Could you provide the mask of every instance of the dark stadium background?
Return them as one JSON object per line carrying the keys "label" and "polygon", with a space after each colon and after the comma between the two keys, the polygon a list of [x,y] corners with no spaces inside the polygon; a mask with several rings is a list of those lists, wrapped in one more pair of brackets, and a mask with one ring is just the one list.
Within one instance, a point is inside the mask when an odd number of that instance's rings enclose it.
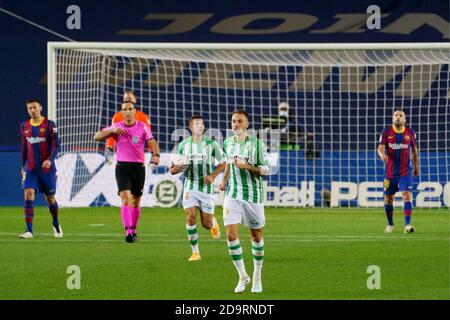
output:
{"label": "dark stadium background", "polygon": [[[382,32],[366,30],[360,33],[345,33],[345,28],[338,33],[315,33],[311,31],[326,29],[338,21],[336,15],[344,13],[355,13],[364,14],[369,5],[378,4],[384,13],[390,14],[381,20],[384,26],[398,20],[407,13],[428,13],[436,15],[436,21],[449,22],[449,2],[432,0],[384,1],[365,0],[349,1],[329,1],[325,0],[305,1],[280,0],[276,1],[146,1],[142,0],[126,1],[117,0],[99,1],[0,1],[0,7],[76,41],[166,42],[291,42],[295,43],[360,42],[438,42],[449,41],[448,34],[444,35],[435,27],[426,25],[408,34]],[[19,123],[27,117],[23,101],[31,96],[42,100],[45,108],[47,99],[46,75],[47,67],[47,41],[63,41],[60,37],[49,33],[0,11],[1,48],[0,52],[1,70],[1,101],[3,112],[0,118],[0,161],[1,165],[0,176],[0,205],[20,205],[22,201],[20,182]],[[244,14],[265,12],[303,13],[317,17],[317,21],[309,27],[299,31],[280,34],[237,35],[219,34],[211,31],[211,27],[227,18]],[[170,22],[144,20],[147,15],[158,13],[209,13],[213,15],[202,24],[188,32],[170,35],[149,35],[143,36],[118,34],[119,30],[132,29],[159,30]],[[66,21],[69,16],[66,12],[67,6],[76,4],[81,8],[81,30],[67,30]],[[280,19],[264,19],[256,22],[246,27],[263,30],[280,24]],[[449,119],[438,119],[438,121],[449,122]]]}

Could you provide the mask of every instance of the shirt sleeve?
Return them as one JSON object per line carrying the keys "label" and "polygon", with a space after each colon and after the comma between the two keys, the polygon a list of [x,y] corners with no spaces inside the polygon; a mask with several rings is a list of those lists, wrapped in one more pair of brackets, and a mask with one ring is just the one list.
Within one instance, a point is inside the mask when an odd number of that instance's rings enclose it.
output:
{"label": "shirt sleeve", "polygon": [[183,140],[182,142],[178,144],[177,149],[177,153],[181,155],[184,154],[184,149],[185,143],[183,143]]}
{"label": "shirt sleeve", "polygon": [[114,123],[111,125],[101,129],[101,131],[105,131],[118,127],[117,124]]}
{"label": "shirt sleeve", "polygon": [[56,124],[52,121],[49,121],[47,131],[48,129],[48,134],[50,138],[50,142],[51,150],[48,160],[52,161],[52,163],[55,159],[60,150],[60,145],[57,130]]}
{"label": "shirt sleeve", "polygon": [[151,140],[155,138],[154,137],[150,128],[146,125],[143,126],[144,130],[144,137],[145,141]]}
{"label": "shirt sleeve", "polygon": [[226,164],[231,164],[233,162],[231,158],[230,160],[230,155],[228,154],[227,149],[228,149],[227,140],[225,140],[223,144],[223,148],[222,149],[224,157],[224,162],[228,163]]}
{"label": "shirt sleeve", "polygon": [[217,141],[214,141],[213,146],[213,150],[214,154],[213,155],[217,160],[219,163],[223,163],[226,162],[226,158],[227,158],[225,153],[222,148]]}

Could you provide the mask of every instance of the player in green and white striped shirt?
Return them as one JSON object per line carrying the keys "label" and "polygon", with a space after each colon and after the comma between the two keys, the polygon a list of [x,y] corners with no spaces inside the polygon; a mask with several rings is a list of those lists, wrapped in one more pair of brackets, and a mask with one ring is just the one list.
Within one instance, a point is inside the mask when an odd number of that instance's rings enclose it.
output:
{"label": "player in green and white striped shirt", "polygon": [[[189,161],[189,165],[185,169],[180,165],[175,165],[171,167],[171,174],[177,174],[185,170],[184,188],[183,195],[183,206],[186,216],[186,228],[192,251],[189,261],[197,261],[201,259],[198,244],[198,235],[196,223],[196,218],[197,210],[200,210],[201,221],[204,228],[210,230],[214,239],[219,239],[220,235],[220,229],[219,225],[214,217],[214,204],[215,204],[213,183],[218,174],[225,168],[225,159],[224,154],[220,146],[216,141],[204,136],[205,126],[202,116],[192,116],[189,121],[189,127],[192,133],[191,137],[183,140],[178,147],[178,154],[186,156]],[[214,169],[216,162],[220,164]]]}
{"label": "player in green and white striped shirt", "polygon": [[245,225],[250,229],[252,244],[252,250],[254,265],[252,292],[257,293],[262,292],[261,274],[264,254],[264,243],[262,233],[262,229],[265,224],[264,205],[263,176],[269,173],[268,159],[264,143],[255,137],[248,134],[247,130],[249,125],[247,112],[243,110],[235,110],[232,114],[232,128],[234,135],[224,141],[224,150],[228,159],[223,180],[219,187],[223,191],[228,181],[223,211],[224,223],[226,227],[229,253],[239,274],[239,282],[235,289],[235,293],[241,293],[250,282],[250,278],[245,269],[242,249],[238,236],[239,225],[243,219]]}

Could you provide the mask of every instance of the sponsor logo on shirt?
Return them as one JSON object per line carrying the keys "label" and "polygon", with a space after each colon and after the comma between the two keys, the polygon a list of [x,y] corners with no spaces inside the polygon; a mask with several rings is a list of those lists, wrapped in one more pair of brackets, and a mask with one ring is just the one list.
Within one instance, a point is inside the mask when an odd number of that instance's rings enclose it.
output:
{"label": "sponsor logo on shirt", "polygon": [[235,155],[233,159],[238,161],[239,162],[249,163],[250,157],[248,156],[243,156]]}
{"label": "sponsor logo on shirt", "polygon": [[204,161],[208,158],[207,157],[206,155],[194,154],[191,154],[187,155],[187,156],[190,161]]}
{"label": "sponsor logo on shirt", "polygon": [[33,144],[43,142],[47,141],[45,137],[28,137],[26,138],[28,142],[28,143]]}
{"label": "sponsor logo on shirt", "polygon": [[135,145],[136,144],[139,142],[139,136],[134,136],[132,137],[132,141]]}
{"label": "sponsor logo on shirt", "polygon": [[389,148],[396,150],[401,149],[407,149],[409,146],[407,144],[397,143],[389,143]]}

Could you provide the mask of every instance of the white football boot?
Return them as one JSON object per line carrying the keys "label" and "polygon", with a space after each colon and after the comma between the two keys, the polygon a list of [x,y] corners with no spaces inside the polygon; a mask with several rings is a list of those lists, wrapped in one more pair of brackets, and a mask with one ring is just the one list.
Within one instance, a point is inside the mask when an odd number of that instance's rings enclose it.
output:
{"label": "white football boot", "polygon": [[32,233],[28,231],[24,232],[23,234],[19,234],[18,237],[24,239],[32,239],[34,238],[33,233]]}
{"label": "white football boot", "polygon": [[255,279],[257,278],[253,278],[251,292],[254,293],[261,293],[263,291],[262,287],[262,283],[261,278]]}
{"label": "white football boot", "polygon": [[392,233],[394,229],[394,226],[392,225],[387,225],[384,231],[384,233]]}
{"label": "white football boot", "polygon": [[59,225],[59,232],[60,230],[59,234],[54,226],[53,225],[54,237],[57,238],[62,238],[63,236],[63,231],[61,225]]}
{"label": "white football boot", "polygon": [[246,287],[251,281],[250,277],[247,276],[246,278],[240,279],[234,291],[236,293],[241,293],[245,291]]}

